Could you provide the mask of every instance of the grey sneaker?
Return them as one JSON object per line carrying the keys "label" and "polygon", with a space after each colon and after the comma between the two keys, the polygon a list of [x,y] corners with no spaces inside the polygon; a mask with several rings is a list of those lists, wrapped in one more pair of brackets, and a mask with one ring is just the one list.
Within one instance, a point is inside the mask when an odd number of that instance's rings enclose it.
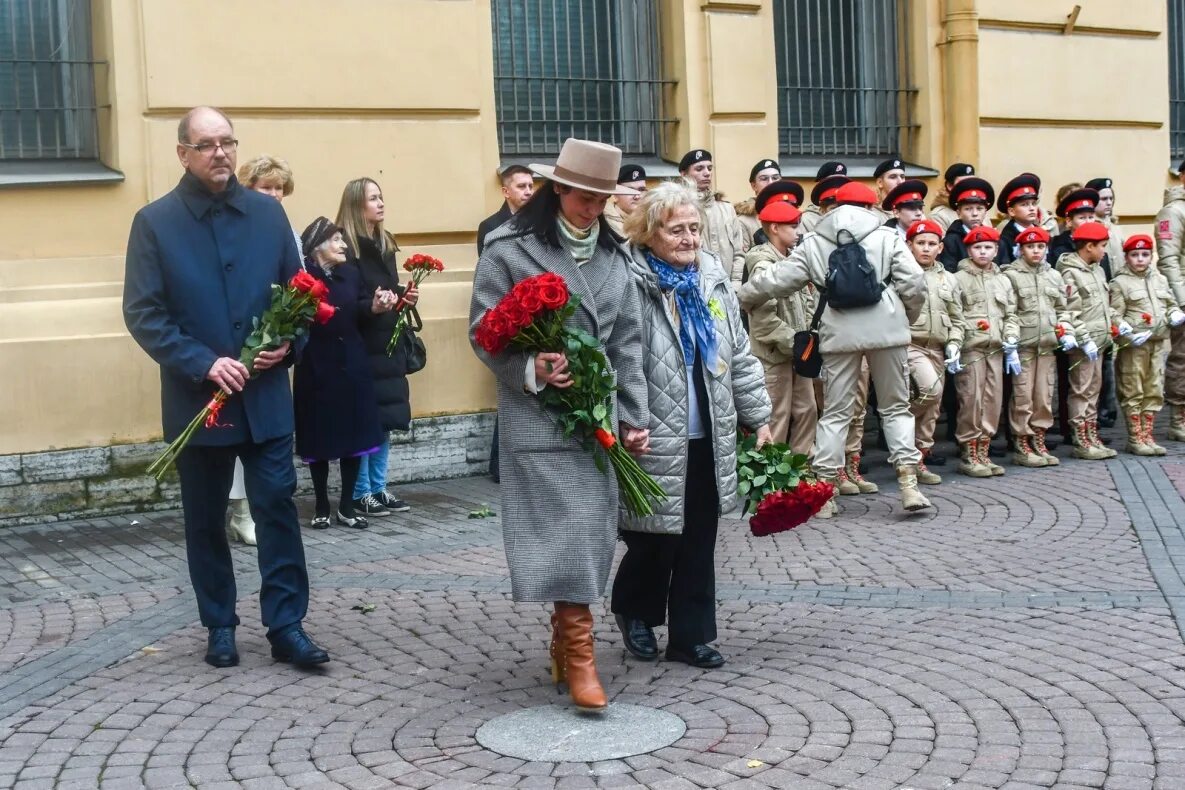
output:
{"label": "grey sneaker", "polygon": [[356,512],[371,516],[376,515],[386,515],[390,511],[372,494],[369,494],[359,499],[354,500],[353,505]]}

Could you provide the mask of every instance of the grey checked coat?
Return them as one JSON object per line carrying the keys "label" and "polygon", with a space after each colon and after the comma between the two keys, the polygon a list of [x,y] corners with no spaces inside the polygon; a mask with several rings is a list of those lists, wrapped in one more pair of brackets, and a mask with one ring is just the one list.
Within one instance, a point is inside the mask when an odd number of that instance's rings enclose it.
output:
{"label": "grey checked coat", "polygon": [[[620,510],[622,530],[667,534],[682,534],[688,451],[688,399],[686,365],[670,303],[658,288],[657,279],[640,249],[634,248],[630,271],[641,298],[643,359],[650,409],[650,452],[638,458],[639,463],[662,487],[669,498],[657,506],[655,515],[640,519]],[[713,252],[699,251],[700,283],[704,298],[716,315],[715,321],[719,348],[716,369],[709,371],[705,362],[703,369],[710,406],[711,433],[720,506],[718,516],[737,507],[736,437],[738,422],[752,430],[769,423],[772,405],[765,387],[763,366],[751,353],[749,339],[741,322],[739,305],[729,281],[730,277]]]}
{"label": "grey checked coat", "polygon": [[485,311],[495,306],[517,281],[549,271],[563,276],[571,293],[581,295],[581,305],[570,322],[600,339],[619,386],[612,420],[643,428],[650,421],[643,378],[639,295],[628,273],[628,249],[615,243],[611,251],[599,244],[591,260],[579,267],[567,249],[552,247],[535,235],[524,235],[510,224],[489,233],[477,267],[470,312],[470,339],[477,356],[497,377],[502,526],[514,601],[592,603],[602,599],[611,569],[617,534],[618,487],[613,472],[603,473],[596,468],[592,454],[562,435],[535,396],[524,389],[528,353],[510,349],[492,357],[473,341],[473,332]]}

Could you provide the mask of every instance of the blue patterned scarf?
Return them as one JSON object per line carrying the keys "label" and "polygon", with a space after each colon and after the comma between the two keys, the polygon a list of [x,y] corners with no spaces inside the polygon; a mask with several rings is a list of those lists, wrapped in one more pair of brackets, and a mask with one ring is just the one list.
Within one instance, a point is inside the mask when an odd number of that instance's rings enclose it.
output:
{"label": "blue patterned scarf", "polygon": [[648,264],[657,276],[659,288],[665,292],[673,292],[679,323],[680,340],[686,364],[690,366],[694,363],[695,351],[698,344],[703,361],[708,370],[715,370],[716,366],[718,346],[714,320],[701,292],[699,281],[700,272],[694,265],[678,270],[647,251],[646,256]]}

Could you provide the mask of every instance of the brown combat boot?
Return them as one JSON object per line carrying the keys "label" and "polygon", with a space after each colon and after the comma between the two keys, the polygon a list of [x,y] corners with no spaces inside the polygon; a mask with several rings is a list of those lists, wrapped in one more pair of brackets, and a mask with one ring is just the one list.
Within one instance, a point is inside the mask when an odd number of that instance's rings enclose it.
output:
{"label": "brown combat boot", "polygon": [[1085,460],[1102,460],[1108,457],[1102,449],[1094,446],[1088,427],[1084,421],[1072,425],[1074,444],[1072,454],[1077,458]]}
{"label": "brown combat boot", "polygon": [[1040,455],[1046,462],[1046,466],[1056,466],[1060,464],[1060,460],[1049,451],[1045,441],[1046,429],[1037,428],[1032,438],[1033,447],[1035,452]]}
{"label": "brown combat boot", "polygon": [[1141,413],[1132,413],[1127,416],[1128,440],[1125,449],[1128,453],[1139,456],[1153,456],[1157,455],[1156,451],[1148,444],[1145,438],[1143,421]]}
{"label": "brown combat boot", "polygon": [[845,467],[840,467],[838,471],[835,479],[830,481],[835,485],[838,495],[845,496],[854,496],[859,494],[860,490],[857,484],[848,478]]}
{"label": "brown combat boot", "polygon": [[925,462],[931,451],[928,447],[927,449],[920,449],[923,458],[917,463],[917,480],[919,484],[926,485],[938,485],[942,483],[941,476],[928,469]]}
{"label": "brown combat boot", "polygon": [[1185,441],[1185,406],[1171,405],[1170,426],[1167,438],[1171,441]]}
{"label": "brown combat boot", "polygon": [[962,474],[976,478],[984,478],[992,476],[991,470],[980,462],[979,457],[978,445],[980,440],[974,439],[967,442],[964,446],[961,460],[958,466],[958,472]]}
{"label": "brown combat boot", "polygon": [[592,631],[593,618],[588,605],[556,602],[555,606],[564,661],[563,673],[566,678],[572,700],[576,707],[585,711],[603,711],[607,705],[607,699],[596,671]]}
{"label": "brown combat boot", "polygon": [[908,513],[932,507],[931,503],[920,491],[918,487],[917,466],[913,464],[902,464],[895,467],[899,484],[902,506]]}
{"label": "brown combat boot", "polygon": [[1144,443],[1153,449],[1155,456],[1164,456],[1167,452],[1166,448],[1156,443],[1153,432],[1156,413],[1151,411],[1141,413],[1143,431]]}
{"label": "brown combat boot", "polygon": [[1023,467],[1036,468],[1045,468],[1048,464],[1044,456],[1037,452],[1033,444],[1033,436],[1015,436],[1015,443],[1016,449],[1013,455],[1013,463]]}
{"label": "brown combat boot", "polygon": [[1106,446],[1099,437],[1097,420],[1087,422],[1087,428],[1090,439],[1094,446],[1103,453],[1102,458],[1112,458],[1118,455],[1117,451]]}
{"label": "brown combat boot", "polygon": [[871,494],[878,493],[879,487],[875,484],[865,480],[860,472],[859,467],[861,456],[857,453],[848,456],[845,471],[848,479],[856,485],[860,494]]}

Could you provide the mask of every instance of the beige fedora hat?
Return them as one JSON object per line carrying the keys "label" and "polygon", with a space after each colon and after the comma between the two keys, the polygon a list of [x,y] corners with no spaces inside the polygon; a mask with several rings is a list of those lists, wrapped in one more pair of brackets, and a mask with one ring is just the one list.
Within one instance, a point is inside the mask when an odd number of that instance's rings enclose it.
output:
{"label": "beige fedora hat", "polygon": [[610,195],[637,195],[638,191],[616,183],[623,153],[614,146],[594,141],[569,138],[564,143],[555,165],[530,164],[529,168],[541,177],[579,189]]}

